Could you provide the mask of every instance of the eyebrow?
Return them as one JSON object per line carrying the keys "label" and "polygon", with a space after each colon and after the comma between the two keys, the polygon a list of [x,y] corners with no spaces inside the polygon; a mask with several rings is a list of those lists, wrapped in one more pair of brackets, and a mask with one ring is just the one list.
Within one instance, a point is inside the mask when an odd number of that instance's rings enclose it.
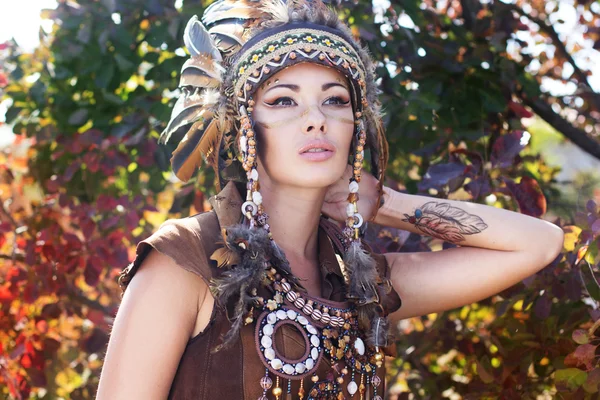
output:
{"label": "eyebrow", "polygon": [[340,83],[336,82],[331,82],[322,85],[322,91],[325,91],[331,88],[331,87],[335,87],[338,86],[348,90],[348,88],[344,85]]}
{"label": "eyebrow", "polygon": [[[281,88],[287,88],[297,93],[298,92],[300,91],[300,87],[298,85],[292,84],[278,84],[280,85],[273,86],[268,89],[263,93],[266,93],[272,89]],[[329,82],[331,83],[326,83],[322,85],[322,91],[325,91],[333,87],[339,86],[347,90],[349,89],[344,85],[340,83],[336,82]]]}

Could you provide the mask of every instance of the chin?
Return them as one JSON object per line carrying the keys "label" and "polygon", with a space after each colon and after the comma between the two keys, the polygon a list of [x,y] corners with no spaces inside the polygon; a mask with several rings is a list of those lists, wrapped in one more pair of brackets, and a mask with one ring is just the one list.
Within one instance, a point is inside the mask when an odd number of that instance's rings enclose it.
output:
{"label": "chin", "polygon": [[[319,165],[312,165],[300,167],[287,176],[293,176],[293,183],[298,186],[314,188],[320,188],[327,187],[337,182],[342,177],[345,170],[345,165],[341,167],[323,164]],[[295,171],[301,171],[300,175]],[[287,178],[288,182],[291,179]]]}

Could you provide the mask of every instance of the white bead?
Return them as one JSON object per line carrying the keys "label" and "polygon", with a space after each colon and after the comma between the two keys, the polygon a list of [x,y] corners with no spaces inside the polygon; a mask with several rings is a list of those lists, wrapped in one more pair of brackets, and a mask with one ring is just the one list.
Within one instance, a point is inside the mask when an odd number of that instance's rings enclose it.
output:
{"label": "white bead", "polygon": [[353,224],[353,228],[360,228],[363,224],[364,221],[362,215],[358,213],[357,213],[353,215],[357,220],[358,221]]}
{"label": "white bead", "polygon": [[268,314],[267,318],[267,322],[270,324],[273,324],[277,322],[277,318],[276,313],[272,312],[273,313]]}
{"label": "white bead", "polygon": [[253,192],[252,194],[252,198],[253,202],[257,205],[261,205],[262,203],[262,195],[258,192]]}
{"label": "white bead", "polygon": [[365,347],[364,343],[361,339],[357,337],[354,343],[354,346],[359,355],[364,355],[365,351]]}
{"label": "white bead", "polygon": [[271,336],[274,330],[274,328],[272,324],[266,324],[263,328],[263,333],[268,336]]}
{"label": "white bead", "polygon": [[252,169],[250,174],[250,178],[254,180],[254,181],[258,181],[258,173],[256,169]]}
{"label": "white bead", "polygon": [[317,360],[319,356],[319,352],[317,348],[313,348],[311,351],[311,355],[312,359]]}
{"label": "white bead", "polygon": [[301,374],[306,370],[306,367],[304,363],[298,363],[297,365],[296,363],[295,369],[296,373]]}
{"label": "white bead", "polygon": [[311,358],[308,358],[305,362],[306,368],[309,370],[311,370],[314,366],[315,361]]}
{"label": "white bead", "polygon": [[352,217],[354,214],[355,213],[354,204],[350,203],[347,205],[346,212],[348,217]]}
{"label": "white bead", "polygon": [[292,310],[288,310],[287,313],[287,315],[290,320],[294,320],[297,316],[297,313],[296,312]]}
{"label": "white bead", "polygon": [[264,355],[267,360],[273,360],[275,357],[275,352],[273,348],[268,348],[264,350]]}
{"label": "white bead", "polygon": [[316,347],[318,347],[320,344],[320,340],[317,335],[312,335],[310,339],[312,345]]}
{"label": "white bead", "polygon": [[270,336],[263,336],[261,339],[261,345],[265,348],[271,348],[272,346],[272,340]]}
{"label": "white bead", "polygon": [[306,328],[309,333],[313,335],[316,335],[318,333],[316,329],[311,325],[307,325]]}
{"label": "white bead", "polygon": [[281,360],[276,358],[271,361],[271,366],[276,370],[280,370],[283,366],[283,364]]}
{"label": "white bead", "polygon": [[294,374],[295,370],[295,368],[291,365],[289,364],[285,364],[283,367],[283,372],[288,375],[290,375]]}
{"label": "white bead", "polygon": [[348,392],[351,396],[353,395],[357,392],[358,388],[356,382],[352,381],[348,384],[347,388]]}
{"label": "white bead", "polygon": [[244,136],[240,136],[240,138],[239,142],[240,148],[243,152],[247,152],[247,138]]}
{"label": "white bead", "polygon": [[300,324],[304,325],[308,324],[308,320],[303,316],[298,316],[297,320]]}
{"label": "white bead", "polygon": [[277,319],[282,320],[287,319],[287,314],[286,312],[282,310],[278,310],[276,313]]}
{"label": "white bead", "polygon": [[359,185],[356,181],[352,181],[349,185],[349,189],[350,193],[358,193],[359,189]]}

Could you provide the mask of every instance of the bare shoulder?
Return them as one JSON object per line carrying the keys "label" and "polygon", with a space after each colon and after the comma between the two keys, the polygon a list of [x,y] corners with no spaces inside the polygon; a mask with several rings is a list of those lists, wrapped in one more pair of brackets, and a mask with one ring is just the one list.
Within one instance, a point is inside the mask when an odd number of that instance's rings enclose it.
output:
{"label": "bare shoulder", "polygon": [[[97,398],[114,400],[138,398],[151,399],[163,399],[167,396],[179,362],[188,341],[195,331],[202,331],[208,322],[212,308],[211,296],[206,283],[200,276],[182,268],[171,258],[153,249],[144,260],[125,292],[114,322],[100,380]],[[198,325],[204,318],[206,322],[205,326]]]}

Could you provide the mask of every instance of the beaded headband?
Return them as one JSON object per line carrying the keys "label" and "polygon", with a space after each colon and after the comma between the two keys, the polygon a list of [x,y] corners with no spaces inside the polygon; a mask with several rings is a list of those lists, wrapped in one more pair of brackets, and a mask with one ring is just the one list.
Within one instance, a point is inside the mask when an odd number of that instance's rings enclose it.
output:
{"label": "beaded headband", "polygon": [[303,23],[285,25],[279,28],[273,29],[255,37],[245,45],[250,47],[242,53],[232,68],[237,71],[234,81],[234,91],[240,104],[246,104],[251,96],[261,83],[270,76],[282,69],[303,62],[310,62],[337,69],[349,78],[353,86],[354,104],[361,110],[363,105],[365,81],[365,68],[359,56],[351,44],[332,30],[315,24]]}

